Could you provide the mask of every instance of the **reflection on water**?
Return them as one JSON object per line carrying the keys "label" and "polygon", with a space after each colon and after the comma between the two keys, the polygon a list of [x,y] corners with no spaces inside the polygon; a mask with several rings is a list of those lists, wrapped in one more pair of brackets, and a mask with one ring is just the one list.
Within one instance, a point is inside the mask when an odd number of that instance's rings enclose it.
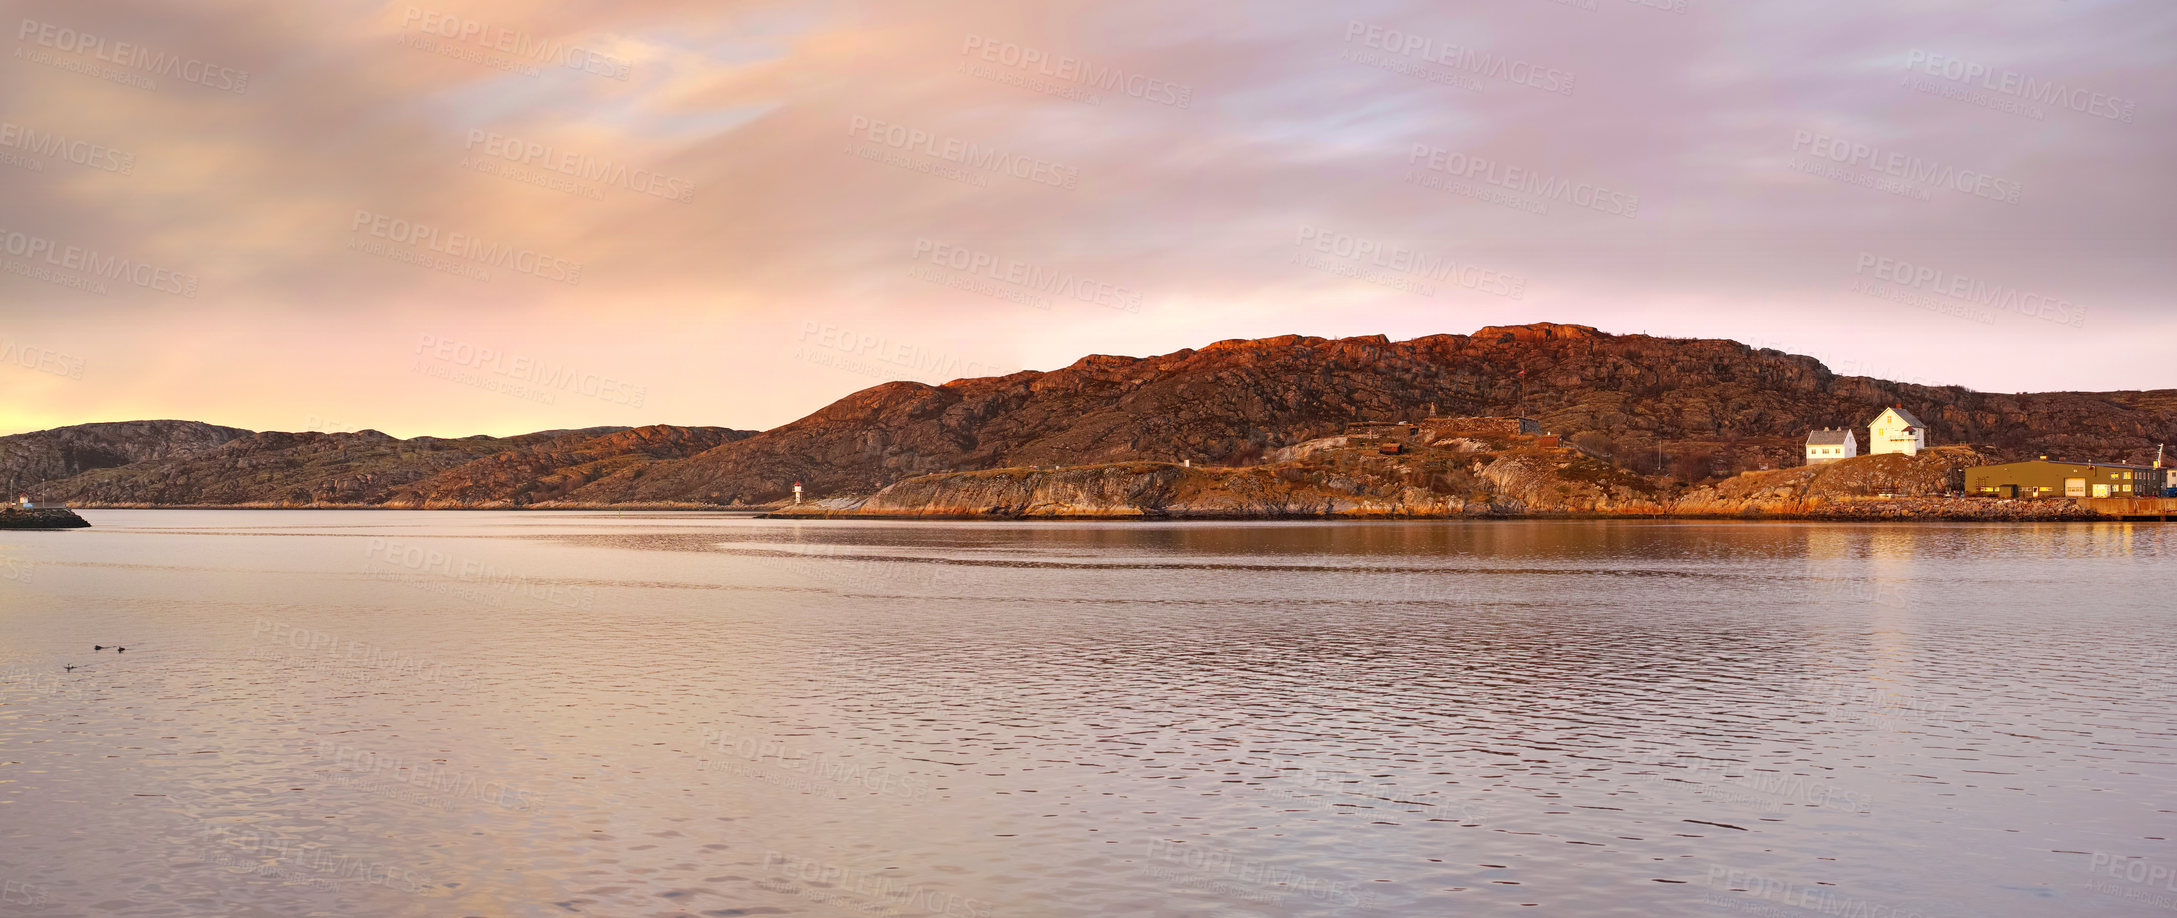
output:
{"label": "reflection on water", "polygon": [[694,513],[93,512],[91,531],[1,534],[0,635],[0,915],[1497,915],[2177,915],[2177,692],[2172,529],[2149,524],[2019,526],[1566,522],[1120,525],[786,522]]}

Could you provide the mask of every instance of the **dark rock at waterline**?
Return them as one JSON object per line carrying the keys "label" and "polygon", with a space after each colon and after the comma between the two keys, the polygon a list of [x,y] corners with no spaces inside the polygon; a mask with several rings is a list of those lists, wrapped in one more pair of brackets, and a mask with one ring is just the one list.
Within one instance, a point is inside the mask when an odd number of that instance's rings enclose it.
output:
{"label": "dark rock at waterline", "polygon": [[43,508],[26,510],[17,508],[0,509],[0,530],[13,529],[55,529],[86,528],[90,526],[88,522],[71,510],[63,508]]}

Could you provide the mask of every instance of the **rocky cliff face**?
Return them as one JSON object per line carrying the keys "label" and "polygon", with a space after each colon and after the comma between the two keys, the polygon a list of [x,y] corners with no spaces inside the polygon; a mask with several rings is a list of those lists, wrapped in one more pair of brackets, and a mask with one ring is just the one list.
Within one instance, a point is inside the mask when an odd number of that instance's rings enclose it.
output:
{"label": "rocky cliff face", "polygon": [[862,391],[794,423],[695,457],[600,481],[578,494],[592,500],[704,500],[723,504],[777,501],[800,480],[815,494],[867,494],[899,479],[931,471],[1146,460],[1248,465],[1279,448],[1336,433],[1351,421],[1524,413],[1624,467],[1697,481],[1745,468],[1796,465],[1807,428],[1864,424],[1888,404],[1907,404],[1933,427],[1933,443],[1984,442],[2005,458],[2047,452],[2139,461],[2177,433],[2177,399],[2166,393],[1999,395],[1835,375],[1814,359],[1722,341],[1610,335],[1582,326],[1539,324],[1391,342],[1380,336],[1331,340],[1296,336],[1225,342],[1150,358],[1091,356],[1061,370],[957,381],[939,387],[898,381]]}
{"label": "rocky cliff face", "polygon": [[240,429],[178,419],[84,424],[10,436],[0,437],[0,487],[8,498],[21,491],[38,491],[39,484],[95,470],[141,462],[179,458],[200,454],[251,432]]}

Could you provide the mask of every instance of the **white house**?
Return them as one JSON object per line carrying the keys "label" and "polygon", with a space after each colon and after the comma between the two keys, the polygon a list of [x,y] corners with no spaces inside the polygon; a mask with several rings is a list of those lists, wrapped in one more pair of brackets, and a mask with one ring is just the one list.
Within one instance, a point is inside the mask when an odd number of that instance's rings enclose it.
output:
{"label": "white house", "polygon": [[1887,409],[1870,423],[1869,454],[1901,453],[1907,455],[1914,455],[1926,446],[1925,438],[1926,428],[1922,422],[1900,406]]}
{"label": "white house", "polygon": [[1858,445],[1855,433],[1849,429],[1822,429],[1810,432],[1805,443],[1807,465],[1819,464],[1858,456]]}

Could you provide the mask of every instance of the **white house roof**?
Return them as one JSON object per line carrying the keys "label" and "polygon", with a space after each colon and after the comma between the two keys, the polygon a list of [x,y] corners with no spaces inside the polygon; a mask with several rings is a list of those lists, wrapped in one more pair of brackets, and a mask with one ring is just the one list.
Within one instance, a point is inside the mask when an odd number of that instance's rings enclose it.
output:
{"label": "white house roof", "polygon": [[[1893,413],[1908,426],[1917,428],[1926,426],[1917,417],[1901,407],[1892,407],[1885,410],[1885,413]],[[1876,420],[1880,420],[1880,414]]]}
{"label": "white house roof", "polygon": [[1849,429],[1823,429],[1811,431],[1806,439],[1806,446],[1841,446],[1851,442],[1853,435]]}

